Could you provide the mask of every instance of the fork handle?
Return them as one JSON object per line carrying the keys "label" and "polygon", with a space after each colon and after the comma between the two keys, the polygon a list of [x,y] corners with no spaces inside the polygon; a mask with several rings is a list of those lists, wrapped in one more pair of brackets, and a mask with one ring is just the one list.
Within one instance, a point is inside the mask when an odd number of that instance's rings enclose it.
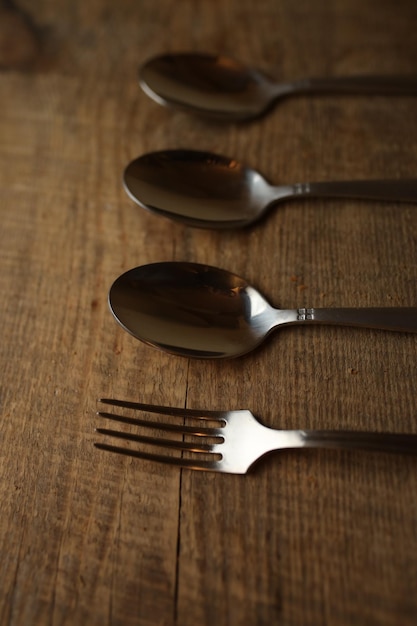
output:
{"label": "fork handle", "polygon": [[417,95],[417,75],[411,75],[385,76],[381,75],[362,75],[358,76],[335,77],[323,78],[313,78],[300,81],[295,85],[297,91],[303,91],[321,93],[365,94],[398,95]]}
{"label": "fork handle", "polygon": [[386,452],[408,454],[417,454],[417,434],[373,433],[357,431],[327,431],[313,430],[311,431],[299,431],[300,437],[300,447],[324,448],[337,449],[359,449]]}

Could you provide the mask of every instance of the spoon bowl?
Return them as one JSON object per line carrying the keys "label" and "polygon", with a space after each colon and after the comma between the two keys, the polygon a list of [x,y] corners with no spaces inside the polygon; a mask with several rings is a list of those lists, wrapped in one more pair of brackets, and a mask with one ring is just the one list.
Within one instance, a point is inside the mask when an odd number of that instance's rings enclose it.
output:
{"label": "spoon bowl", "polygon": [[140,84],[145,93],[160,104],[172,106],[186,111],[205,115],[223,120],[242,120],[259,116],[271,105],[274,98],[289,92],[287,85],[278,89],[266,76],[254,69],[249,69],[233,59],[207,54],[181,53],[162,55],[151,59],[142,66],[140,73]]}
{"label": "spoon bowl", "polygon": [[[249,286],[245,280],[233,274],[212,267],[189,263],[168,262],[146,265],[127,272],[117,279],[110,289],[109,302],[112,313],[125,330],[145,342],[168,352],[187,357],[212,358],[235,356],[253,349],[262,342],[265,335],[271,328],[271,321],[267,322],[269,313],[273,316],[273,310],[263,298]],[[254,306],[258,312],[258,322],[253,324]]]}
{"label": "spoon bowl", "polygon": [[273,189],[258,172],[244,166],[233,159],[207,152],[188,150],[168,150],[146,154],[131,162],[125,169],[123,179],[125,189],[130,198],[142,207],[150,211],[194,227],[219,229],[243,227],[259,219],[274,198]]}
{"label": "spoon bowl", "polygon": [[354,181],[307,183],[298,183],[291,185],[271,186],[260,173],[231,158],[207,152],[188,150],[167,150],[146,154],[132,161],[125,169],[123,179],[125,190],[133,201],[151,212],[194,227],[217,229],[237,228],[246,227],[257,221],[275,204],[286,199],[308,197],[358,198],[417,202],[417,180],[375,181]]}
{"label": "spoon bowl", "polygon": [[200,358],[228,358],[240,356],[257,348],[272,331],[279,326],[304,323],[351,325],[400,331],[417,332],[417,308],[323,309],[306,308],[290,310],[280,310],[273,308],[261,294],[244,279],[230,272],[210,266],[193,263],[163,262],[138,267],[123,274],[113,283],[109,293],[109,304],[114,317],[123,328],[135,337],[148,344],[178,356]]}
{"label": "spoon bowl", "polygon": [[359,76],[306,79],[278,84],[257,69],[247,67],[239,62],[226,56],[197,53],[174,53],[157,56],[145,62],[140,71],[140,85],[147,95],[160,104],[172,106],[193,113],[227,121],[241,121],[255,118],[265,113],[278,98],[299,93],[349,93],[370,94],[377,93],[390,95],[417,94],[417,76]]}

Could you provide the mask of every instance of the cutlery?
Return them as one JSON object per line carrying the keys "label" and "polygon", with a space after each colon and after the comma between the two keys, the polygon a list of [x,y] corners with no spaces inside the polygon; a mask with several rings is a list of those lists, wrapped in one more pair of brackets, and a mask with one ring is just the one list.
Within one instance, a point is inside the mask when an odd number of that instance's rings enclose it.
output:
{"label": "cutlery", "polygon": [[109,296],[110,309],[118,323],[136,338],[159,349],[181,356],[199,358],[226,358],[240,356],[256,348],[276,327],[298,324],[323,324],[342,325],[408,332],[417,332],[417,308],[301,308],[289,310],[279,310],[272,307],[257,290],[244,279],[228,271],[201,264],[181,262],[162,262],[141,266],[128,271],[117,278],[110,289]]}
{"label": "cutlery", "polygon": [[357,198],[388,201],[417,202],[417,179],[393,180],[368,180],[333,182],[301,183],[282,186],[272,186],[258,172],[243,165],[231,158],[207,152],[181,149],[148,153],[132,161],[125,169],[123,178],[125,190],[131,199],[142,207],[152,212],[195,227],[221,229],[246,227],[259,219],[278,202],[294,198],[318,197],[325,198]]}
{"label": "cutlery", "polygon": [[[412,454],[417,454],[417,435],[359,431],[317,430],[277,430],[263,426],[249,410],[222,411],[207,411],[158,406],[112,399],[101,399],[99,402],[117,407],[168,416],[168,420],[164,422],[99,411],[98,415],[106,419],[145,428],[169,434],[167,438],[155,435],[127,432],[104,428],[97,428],[96,432],[103,435],[143,445],[144,449],[121,447],[105,443],[94,443],[95,447],[107,451],[148,460],[166,463],[190,469],[239,474],[246,474],[256,461],[269,452],[287,449],[306,448],[339,449],[359,449],[371,451]],[[160,448],[162,452],[157,453],[150,451],[148,446]],[[178,451],[181,456],[173,456],[172,450]],[[171,416],[179,419],[171,420]]]}
{"label": "cutlery", "polygon": [[404,95],[417,95],[417,77],[413,75],[407,76],[357,76],[318,78],[310,78],[277,84],[259,70],[248,67],[233,59],[219,55],[195,53],[172,53],[154,57],[145,62],[140,71],[140,85],[147,95],[160,104],[172,106],[192,113],[214,117],[221,120],[236,121],[254,118],[264,113],[280,98],[296,94],[321,93]]}

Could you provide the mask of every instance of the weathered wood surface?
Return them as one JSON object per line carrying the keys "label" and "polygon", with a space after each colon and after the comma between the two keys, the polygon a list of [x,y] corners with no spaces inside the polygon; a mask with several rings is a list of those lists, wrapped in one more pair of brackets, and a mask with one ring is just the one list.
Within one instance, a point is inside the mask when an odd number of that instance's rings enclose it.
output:
{"label": "weathered wood surface", "polygon": [[195,2],[24,0],[17,5],[3,1],[0,10],[0,312],[3,330],[0,345],[0,624],[15,626],[81,624],[97,625],[236,626],[281,624],[287,626],[343,625],[414,626],[417,620],[417,459],[384,455],[334,452],[285,453],[268,458],[246,477],[193,473],[114,456],[95,450],[96,399],[104,395],[179,406],[215,408],[249,408],[267,424],[275,427],[352,428],[417,432],[417,336],[337,328],[284,329],[256,353],[232,362],[194,362],[162,354],[134,340],[120,329],[109,314],[106,301],[109,285],[122,271],[147,262],[172,259],[205,262],[233,270],[254,282],[278,307],[329,306],[416,305],[417,207],[392,203],[299,201],[284,204],[251,231],[219,233],[194,230],[157,218],[133,206],[121,187],[121,172],[130,159],[150,150],[180,147],[202,148],[233,156],[257,168],[275,183],[313,180],[417,176],[417,98],[323,97],[288,99],[262,120],[250,124],[221,126],[158,107],[137,88],[137,67],[148,56],[170,50],[206,50],[230,54],[284,79],[318,75],[415,72],[417,7],[415,0],[273,1],[228,0]]}

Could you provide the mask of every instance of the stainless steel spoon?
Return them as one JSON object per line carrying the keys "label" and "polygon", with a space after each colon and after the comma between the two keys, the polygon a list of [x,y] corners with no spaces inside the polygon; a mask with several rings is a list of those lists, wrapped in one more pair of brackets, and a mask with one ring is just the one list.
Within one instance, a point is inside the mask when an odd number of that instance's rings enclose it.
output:
{"label": "stainless steel spoon", "polygon": [[417,332],[417,308],[303,308],[292,310],[279,310],[272,307],[246,280],[227,271],[200,264],[180,262],[163,262],[138,267],[123,274],[113,284],[109,293],[109,303],[112,313],[121,326],[135,337],[159,349],[181,356],[199,358],[227,358],[240,356],[256,348],[277,327],[298,324],[328,324],[354,326],[396,331]]}
{"label": "stainless steel spoon", "polygon": [[224,56],[196,53],[179,53],[157,56],[147,61],[140,70],[140,84],[146,94],[160,104],[173,106],[193,113],[230,121],[250,119],[265,113],[278,98],[295,94],[312,93],[336,93],[402,95],[417,95],[417,76],[355,76],[305,79],[287,83],[277,84],[259,71],[245,66],[235,60]]}
{"label": "stainless steel spoon", "polygon": [[260,219],[277,202],[297,197],[359,198],[366,199],[417,202],[417,179],[302,183],[283,186],[272,186],[256,171],[242,165],[233,159],[206,152],[187,150],[169,150],[146,154],[134,160],[126,167],[123,178],[125,190],[132,200],[144,208],[158,214],[195,227],[221,229],[244,227]]}

